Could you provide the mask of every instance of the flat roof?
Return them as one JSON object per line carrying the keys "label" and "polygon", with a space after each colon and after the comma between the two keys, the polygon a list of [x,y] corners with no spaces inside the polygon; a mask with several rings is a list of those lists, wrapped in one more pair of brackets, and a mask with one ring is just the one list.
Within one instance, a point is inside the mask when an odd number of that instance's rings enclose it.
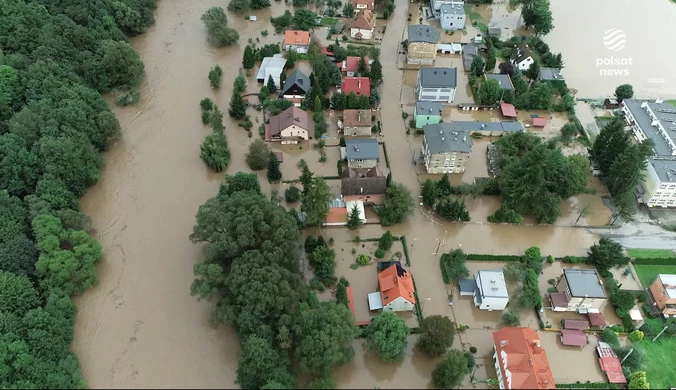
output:
{"label": "flat roof", "polygon": [[440,38],[440,33],[435,27],[428,25],[410,25],[408,28],[408,42],[418,42],[437,43]]}
{"label": "flat roof", "polygon": [[670,159],[648,158],[648,161],[651,165],[655,171],[661,182],[665,183],[669,182],[676,183],[676,159]]}
{"label": "flat roof", "polygon": [[441,115],[443,108],[440,102],[436,102],[416,101],[415,111],[417,115]]}
{"label": "flat roof", "polygon": [[556,68],[552,68],[542,67],[539,74],[541,80],[549,81],[560,80],[564,80],[563,76],[561,74],[561,70]]}
{"label": "flat roof", "polygon": [[509,76],[504,74],[485,74],[487,80],[496,80],[501,88],[501,89],[506,90],[511,90],[513,89],[513,85],[511,80]]}
{"label": "flat roof", "polygon": [[429,67],[419,68],[418,75],[419,82],[422,88],[455,88],[457,85],[457,68],[445,68],[437,67],[433,68]]}
{"label": "flat roof", "polygon": [[432,154],[453,152],[470,153],[473,143],[468,131],[463,131],[447,123],[434,124],[423,126],[424,135],[428,149]]}
{"label": "flat roof", "polygon": [[480,270],[477,275],[477,285],[480,286],[481,291],[484,298],[489,297],[508,298],[508,292],[503,272],[500,270]]}
{"label": "flat roof", "polygon": [[503,132],[520,132],[524,130],[522,124],[517,121],[484,122],[474,121],[453,121],[449,124],[457,126],[460,130],[473,131],[480,131]]}
{"label": "flat roof", "polygon": [[370,311],[379,310],[383,308],[381,293],[379,292],[368,293],[368,301]]}
{"label": "flat roof", "polygon": [[564,269],[563,271],[569,286],[571,296],[576,297],[603,298],[607,297],[598,273],[592,269]]}
{"label": "flat roof", "polygon": [[377,139],[369,138],[365,138],[363,139],[348,139],[346,142],[346,155],[348,159],[357,159],[372,160],[379,159],[379,144]]}
{"label": "flat roof", "polygon": [[[272,69],[277,76],[273,76],[273,78],[278,78],[282,71],[287,61],[284,57],[279,54],[277,54],[272,57],[265,57],[262,61],[261,65],[257,73],[256,77],[258,80],[265,79],[266,74],[272,74]],[[267,79],[263,81],[267,83]]]}
{"label": "flat roof", "polygon": [[473,293],[476,289],[476,281],[473,279],[461,279],[457,282],[459,282],[460,292],[471,293]]}
{"label": "flat roof", "polygon": [[670,274],[659,274],[658,277],[661,281],[664,287],[669,298],[676,298],[676,275]]}
{"label": "flat roof", "polygon": [[[669,143],[664,137],[667,136],[672,142],[676,143],[676,106],[666,103],[657,103],[653,101],[644,101],[632,99],[626,99],[622,102],[630,112],[634,118],[638,127],[642,130],[646,137],[651,139],[654,144],[653,148],[657,156],[672,156],[672,150]],[[652,126],[653,121],[648,109],[655,115],[657,120],[666,131],[666,135],[660,131],[657,127]],[[642,107],[643,103],[646,103],[646,107]]]}

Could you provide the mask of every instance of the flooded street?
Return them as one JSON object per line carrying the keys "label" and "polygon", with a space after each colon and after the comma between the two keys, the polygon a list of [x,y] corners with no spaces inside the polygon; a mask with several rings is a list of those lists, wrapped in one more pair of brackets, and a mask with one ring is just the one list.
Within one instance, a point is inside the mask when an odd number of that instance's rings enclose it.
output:
{"label": "flooded street", "polygon": [[[155,24],[146,34],[131,41],[147,65],[140,104],[114,110],[122,126],[122,136],[105,156],[106,166],[99,182],[82,200],[84,211],[91,216],[106,258],[98,267],[100,284],[77,298],[78,312],[73,349],[79,356],[84,375],[91,388],[218,388],[235,386],[239,341],[229,328],[214,329],[209,325],[210,303],[198,302],[189,295],[193,265],[202,259],[200,248],[189,241],[198,207],[216,194],[223,175],[210,172],[199,157],[199,145],[210,130],[201,124],[198,102],[208,96],[225,112],[247,39],[260,39],[260,44],[282,41],[268,22],[270,14],[280,16],[287,7],[281,2],[273,2],[272,8],[254,12],[259,22],[251,22],[229,15],[229,24],[240,32],[240,45],[216,50],[207,45],[200,16],[208,7],[226,5],[215,0],[192,2],[179,0],[159,2]],[[418,208],[408,222],[391,228],[395,235],[406,234],[412,263],[410,269],[417,281],[425,315],[452,314],[435,254],[460,247],[468,253],[521,254],[528,246],[539,245],[544,255],[582,255],[597,236],[580,229],[542,226],[489,225],[484,223],[452,224],[431,220]],[[380,49],[385,81],[380,94],[383,98],[380,114],[394,179],[410,188],[415,198],[419,196],[419,178],[411,162],[417,139],[406,135],[400,100],[403,72],[397,69],[398,45],[406,24],[407,1],[399,0]],[[412,337],[404,363],[386,366],[360,348],[361,340],[357,340],[355,361],[337,370],[334,376],[342,389],[371,386],[396,387],[425,387],[434,364],[412,352]],[[296,162],[303,157],[318,175],[336,175],[337,150],[328,149],[328,163],[318,163],[319,154],[308,143],[302,146],[274,146],[285,153],[282,168],[285,180],[297,177]],[[252,139],[226,115],[224,119],[232,156],[226,173],[248,171],[244,158],[249,142],[259,137],[254,126]],[[322,229],[326,238],[335,237],[338,256],[350,262],[352,243],[342,251],[338,247],[358,234],[363,238],[378,237],[387,229],[371,224],[353,232],[343,228]],[[341,264],[338,271],[344,271],[355,287],[355,299],[362,311],[365,304],[362,290],[372,292],[377,284],[370,269],[352,270]],[[215,92],[208,87],[207,71],[218,63],[225,71],[221,89]],[[485,221],[489,207],[498,207],[495,198],[476,199],[477,222]],[[486,338],[484,331],[474,329],[467,332],[471,344]],[[253,123],[262,123],[262,113],[249,109]],[[259,173],[264,192],[271,191],[263,172]],[[252,76],[246,93],[259,91]],[[495,375],[490,367],[481,369],[483,377]],[[458,322],[474,325],[474,319],[457,318]],[[260,33],[263,29],[271,33],[265,38]],[[326,119],[335,122],[336,113]]]}

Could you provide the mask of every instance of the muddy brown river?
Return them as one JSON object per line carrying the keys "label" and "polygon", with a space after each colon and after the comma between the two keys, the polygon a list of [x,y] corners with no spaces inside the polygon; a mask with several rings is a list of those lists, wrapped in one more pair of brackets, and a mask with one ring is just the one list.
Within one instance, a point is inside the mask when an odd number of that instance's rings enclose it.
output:
{"label": "muddy brown river", "polygon": [[[279,16],[287,7],[281,2],[273,2],[271,9],[257,11],[258,22],[250,22],[230,15],[230,23],[241,35],[239,46],[217,50],[207,46],[200,16],[210,6],[225,6],[224,1],[161,1],[156,12],[156,23],[149,31],[131,42],[146,63],[146,76],[141,89],[142,99],[136,106],[114,109],[123,129],[122,136],[105,156],[106,164],[100,182],[83,197],[83,209],[91,216],[106,257],[98,268],[100,284],[77,298],[78,312],[73,349],[79,356],[84,375],[91,388],[218,388],[235,386],[239,342],[229,328],[214,329],[209,325],[210,303],[198,302],[189,295],[193,265],[201,259],[200,247],[189,242],[197,208],[216,193],[223,176],[209,171],[199,157],[199,145],[210,130],[201,124],[198,101],[209,96],[225,111],[230,97],[232,83],[241,64],[241,54],[248,37],[266,43],[282,41],[267,21],[271,13]],[[407,222],[393,229],[396,234],[407,234],[415,264],[411,270],[425,290],[425,314],[448,312],[443,285],[433,253],[438,245],[443,252],[460,246],[468,252],[493,253],[520,253],[530,245],[539,245],[547,255],[581,254],[597,237],[579,229],[557,227],[507,226],[476,223],[441,226],[418,210]],[[381,114],[394,180],[408,186],[417,197],[419,182],[410,154],[417,140],[405,134],[399,99],[404,76],[397,68],[397,47],[406,23],[407,1],[398,0],[395,14],[388,23],[381,54],[385,78]],[[354,341],[357,348],[355,362],[341,368],[335,376],[340,387],[426,387],[433,363],[410,354],[401,365],[384,365],[363,351],[360,341]],[[232,152],[228,174],[247,169],[244,158],[250,138],[226,116],[226,131]],[[371,225],[356,233],[334,229],[325,233],[340,242],[357,233],[363,237],[380,235],[384,229]],[[207,78],[208,69],[218,63],[225,71],[221,90],[211,91]],[[293,166],[295,154],[282,165],[286,177],[298,174]],[[496,202],[478,200],[473,207],[494,207]],[[333,172],[335,159],[318,169]],[[260,114],[250,109],[253,122],[263,120]],[[310,150],[304,158],[316,161],[316,156]],[[258,90],[250,76],[250,93]],[[263,38],[259,31],[268,29],[270,36]],[[270,190],[266,180],[261,176],[265,192]],[[325,28],[316,34],[324,38]]]}

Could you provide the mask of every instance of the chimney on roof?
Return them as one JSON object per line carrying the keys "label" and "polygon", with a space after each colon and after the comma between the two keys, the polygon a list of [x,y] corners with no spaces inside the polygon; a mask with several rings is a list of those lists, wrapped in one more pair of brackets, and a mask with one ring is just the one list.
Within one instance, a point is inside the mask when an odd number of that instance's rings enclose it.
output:
{"label": "chimney on roof", "polygon": [[430,106],[429,111],[431,113],[432,113],[432,109]]}
{"label": "chimney on roof", "polygon": [[443,137],[440,139],[443,141],[445,141],[445,138]]}
{"label": "chimney on roof", "polygon": [[443,130],[441,130],[440,129],[439,134],[443,134]]}

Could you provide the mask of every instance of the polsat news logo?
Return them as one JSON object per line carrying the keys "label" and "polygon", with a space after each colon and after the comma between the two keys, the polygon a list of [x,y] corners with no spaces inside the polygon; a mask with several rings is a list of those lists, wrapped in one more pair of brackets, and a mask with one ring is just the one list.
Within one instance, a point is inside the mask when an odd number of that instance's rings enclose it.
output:
{"label": "polsat news logo", "polygon": [[[629,57],[617,57],[612,55],[608,57],[596,58],[596,67],[599,68],[599,74],[602,76],[629,76],[629,67],[633,65],[633,58]],[[627,41],[626,35],[621,29],[611,28],[604,33],[602,39],[603,45],[608,51],[615,52],[620,52],[626,47]]]}

